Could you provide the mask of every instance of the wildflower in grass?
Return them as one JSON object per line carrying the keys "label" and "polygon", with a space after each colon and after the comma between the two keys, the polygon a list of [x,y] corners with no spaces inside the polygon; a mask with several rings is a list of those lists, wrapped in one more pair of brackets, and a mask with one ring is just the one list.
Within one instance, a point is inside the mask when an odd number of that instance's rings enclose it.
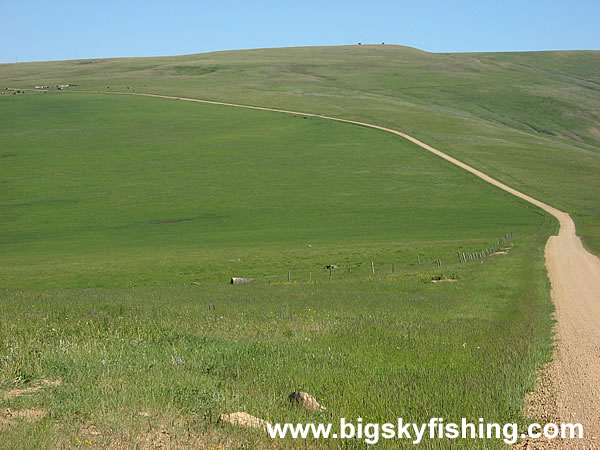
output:
{"label": "wildflower in grass", "polygon": [[183,365],[185,362],[184,358],[179,354],[178,353],[176,349],[173,349],[173,353],[174,352],[171,358],[172,364],[175,365]]}

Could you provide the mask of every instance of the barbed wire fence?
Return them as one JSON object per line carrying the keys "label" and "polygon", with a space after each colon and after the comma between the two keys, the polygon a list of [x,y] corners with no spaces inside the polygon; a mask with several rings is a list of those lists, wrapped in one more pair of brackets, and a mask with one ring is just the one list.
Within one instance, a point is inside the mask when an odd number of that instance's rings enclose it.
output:
{"label": "barbed wire fence", "polygon": [[[413,262],[387,261],[375,261],[334,264],[328,264],[321,266],[314,264],[309,266],[284,268],[281,272],[261,275],[246,280],[273,284],[309,282],[313,283],[355,278],[374,277],[384,275],[391,276],[400,275],[396,268],[405,269],[409,267],[416,268],[425,274],[441,270],[444,266],[443,261],[440,257],[428,257],[423,253],[417,252]],[[518,235],[511,231],[500,238],[492,245],[488,247],[467,252],[456,251],[457,259],[459,264],[466,264],[470,262],[479,261],[498,254],[504,254],[509,250],[503,247],[512,239]],[[450,261],[445,265],[450,267],[457,263]],[[435,276],[431,273],[433,279],[440,279],[440,276]]]}

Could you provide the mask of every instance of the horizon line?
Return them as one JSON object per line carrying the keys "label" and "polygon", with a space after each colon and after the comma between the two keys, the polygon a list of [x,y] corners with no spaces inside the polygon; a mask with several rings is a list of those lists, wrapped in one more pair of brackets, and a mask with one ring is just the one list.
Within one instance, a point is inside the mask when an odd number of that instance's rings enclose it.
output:
{"label": "horizon line", "polygon": [[94,56],[79,58],[80,57],[59,59],[38,59],[22,61],[18,61],[18,55],[15,56],[15,61],[0,61],[0,65],[9,64],[21,64],[45,62],[78,61],[83,61],[93,59],[132,59],[174,57],[219,53],[243,51],[290,49],[313,48],[346,47],[379,47],[383,46],[398,47],[402,47],[432,54],[479,54],[486,53],[490,54],[507,53],[530,53],[553,52],[567,52],[600,51],[600,48],[596,49],[575,48],[563,49],[510,50],[496,50],[490,51],[470,50],[448,51],[430,51],[402,44],[388,43],[383,42],[379,43],[358,42],[350,44],[334,44],[312,45],[283,46],[267,47],[222,49],[196,52],[194,53],[182,53],[157,55],[129,56]]}

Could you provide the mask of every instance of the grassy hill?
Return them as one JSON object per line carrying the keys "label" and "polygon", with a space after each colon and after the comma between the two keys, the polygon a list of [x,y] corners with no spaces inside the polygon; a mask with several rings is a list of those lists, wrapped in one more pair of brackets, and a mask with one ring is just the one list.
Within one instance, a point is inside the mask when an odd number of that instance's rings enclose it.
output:
{"label": "grassy hill", "polygon": [[[272,441],[259,432],[247,432],[216,424],[219,413],[245,411],[270,421],[335,422],[341,417],[384,423],[400,417],[419,423],[435,417],[525,424],[523,397],[534,386],[536,370],[551,356],[551,305],[543,258],[544,245],[557,223],[544,213],[394,135],[362,127],[315,118],[153,98],[101,94],[105,91],[152,92],[287,108],[357,119],[399,128],[543,200],[574,213],[589,246],[597,245],[598,149],[594,127],[597,114],[597,52],[438,56],[394,45],[244,51],[162,58],[51,62],[0,66],[0,87],[27,88],[24,95],[6,91],[0,98],[0,317],[0,447],[164,446],[261,448],[305,444]],[[314,394],[328,409],[316,415],[290,408],[285,398],[296,388]],[[499,253],[459,263],[456,254],[492,248]],[[360,440],[307,442],[306,445],[362,447]],[[482,441],[430,442],[433,447],[479,447]],[[31,85],[79,84],[60,91],[33,92]],[[227,280],[236,275],[256,277],[254,285],[228,286]],[[498,246],[498,238],[511,231],[517,235]],[[490,448],[502,448],[502,440],[491,440]],[[330,275],[324,264],[341,265]],[[383,447],[396,448],[399,442],[389,440]]]}
{"label": "grassy hill", "polygon": [[3,176],[1,285],[14,288],[83,287],[220,282],[241,274],[255,278],[281,280],[290,271],[302,279],[324,277],[323,266],[332,263],[366,271],[371,261],[387,266],[414,263],[419,252],[427,263],[440,258],[445,264],[457,262],[456,251],[489,247],[497,238],[509,232],[525,235],[536,232],[545,219],[535,208],[432,156],[398,137],[360,127],[320,119],[140,97],[79,94],[37,95],[4,98],[0,105],[8,119],[3,122]]}
{"label": "grassy hill", "polygon": [[31,87],[36,84],[76,83],[78,90],[150,92],[294,109],[367,121],[400,129],[474,166],[516,188],[572,214],[586,245],[596,252],[600,251],[600,143],[600,51],[580,51],[500,53],[434,54],[406,47],[385,45],[291,48],[235,51],[171,57],[84,60],[1,65],[0,70],[0,87]]}

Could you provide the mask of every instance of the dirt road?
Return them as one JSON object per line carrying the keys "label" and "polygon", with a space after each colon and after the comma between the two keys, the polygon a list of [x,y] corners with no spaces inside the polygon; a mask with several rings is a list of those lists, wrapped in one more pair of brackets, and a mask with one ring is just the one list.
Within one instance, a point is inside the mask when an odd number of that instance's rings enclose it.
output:
{"label": "dirt road", "polygon": [[579,448],[600,448],[600,259],[586,251],[576,234],[574,222],[569,215],[512,188],[412,137],[399,131],[361,122],[301,112],[180,97],[138,93],[121,93],[125,95],[137,95],[180,100],[314,117],[359,125],[388,132],[402,137],[496,186],[541,208],[557,218],[560,223],[559,235],[550,237],[545,248],[546,264],[552,286],[552,298],[556,308],[556,331],[558,340],[553,361],[542,374],[540,385],[530,399],[533,411],[550,421],[580,423],[584,426],[585,441],[563,441],[558,445]]}

